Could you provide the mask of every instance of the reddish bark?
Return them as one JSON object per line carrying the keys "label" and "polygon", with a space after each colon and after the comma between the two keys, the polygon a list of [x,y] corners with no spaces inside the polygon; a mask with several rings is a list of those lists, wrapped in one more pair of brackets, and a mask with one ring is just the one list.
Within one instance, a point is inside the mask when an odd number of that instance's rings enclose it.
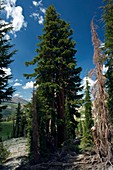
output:
{"label": "reddish bark", "polygon": [[33,95],[32,110],[32,137],[33,141],[32,139],[33,144],[32,142],[33,149],[32,156],[33,156],[33,160],[34,164],[38,163],[39,161],[40,156],[38,142],[38,121],[37,123],[38,118],[36,104],[36,95],[33,89]]}
{"label": "reddish bark", "polygon": [[103,64],[102,59],[102,54],[100,46],[101,45],[97,35],[93,21],[92,21],[91,25],[92,33],[92,40],[94,47],[94,57],[93,57],[95,65],[96,65],[96,74],[97,84],[94,95],[94,106],[93,113],[95,120],[95,130],[93,133],[98,155],[101,161],[107,161],[107,162],[111,161],[112,157],[111,137],[111,128],[109,118],[108,110],[106,105],[107,95],[106,97],[106,92],[104,86],[105,79],[102,73],[102,68]]}

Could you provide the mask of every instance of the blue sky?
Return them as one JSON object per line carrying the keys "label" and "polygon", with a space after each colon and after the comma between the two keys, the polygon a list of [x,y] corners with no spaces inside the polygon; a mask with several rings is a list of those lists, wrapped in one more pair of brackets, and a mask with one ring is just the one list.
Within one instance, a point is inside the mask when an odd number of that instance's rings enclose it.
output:
{"label": "blue sky", "polygon": [[12,33],[10,35],[6,35],[6,37],[11,36],[12,39],[11,44],[15,44],[14,48],[19,51],[13,57],[15,61],[11,64],[10,68],[6,71],[13,73],[13,78],[10,82],[11,85],[15,87],[16,91],[14,96],[19,96],[25,99],[30,99],[32,91],[33,80],[27,80],[23,77],[23,73],[29,73],[33,72],[33,67],[26,67],[24,63],[27,61],[33,60],[31,59],[38,54],[35,53],[36,47],[37,42],[38,44],[38,40],[37,36],[42,34],[43,24],[45,12],[49,5],[53,4],[55,7],[57,12],[60,13],[62,19],[63,19],[70,23],[73,30],[73,38],[76,42],[76,47],[77,51],[76,56],[78,68],[80,65],[82,68],[81,78],[84,78],[90,69],[94,68],[93,61],[93,48],[92,44],[91,35],[90,24],[93,17],[95,17],[95,21],[98,26],[97,32],[98,32],[99,37],[103,42],[104,38],[103,23],[100,21],[102,13],[100,8],[103,4],[102,5],[102,0],[33,0],[0,0],[4,1],[4,5],[5,9],[2,16],[5,21],[12,21],[13,29]]}

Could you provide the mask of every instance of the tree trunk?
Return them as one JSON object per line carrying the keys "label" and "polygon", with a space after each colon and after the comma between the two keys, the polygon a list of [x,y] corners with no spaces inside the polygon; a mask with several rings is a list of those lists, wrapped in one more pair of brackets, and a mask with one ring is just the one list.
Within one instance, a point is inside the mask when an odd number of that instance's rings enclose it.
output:
{"label": "tree trunk", "polygon": [[62,83],[63,79],[63,65],[61,60],[60,69],[60,79],[61,89],[59,89],[58,98],[58,117],[57,132],[57,143],[58,147],[62,147],[61,146],[65,140],[65,112],[64,114],[65,110],[65,105],[64,96],[64,92],[63,81]]}
{"label": "tree trunk", "polygon": [[100,42],[98,38],[97,34],[95,30],[94,24],[93,21],[91,25],[92,29],[92,39],[94,46],[94,60],[96,67],[96,72],[97,84],[95,96],[94,101],[94,111],[93,109],[95,120],[94,124],[95,123],[93,132],[94,138],[95,143],[97,148],[97,152],[99,157],[102,162],[110,162],[112,158],[112,154],[111,139],[111,130],[108,111],[106,104],[107,97],[106,94],[105,87],[104,89],[105,83],[104,83],[105,81],[102,72],[103,63],[102,62],[102,54],[100,50]]}
{"label": "tree trunk", "polygon": [[33,89],[33,98],[32,113],[32,137],[33,141],[32,139],[33,153],[32,151],[33,163],[35,164],[39,162],[40,155],[39,151],[38,138],[39,137],[38,134],[38,114],[37,116],[38,112],[37,114],[36,103],[36,95]]}
{"label": "tree trunk", "polygon": [[59,94],[58,109],[58,117],[57,132],[57,143],[58,147],[61,147],[61,143],[62,145],[65,139],[65,129],[64,114],[64,91],[65,90],[61,89]]}

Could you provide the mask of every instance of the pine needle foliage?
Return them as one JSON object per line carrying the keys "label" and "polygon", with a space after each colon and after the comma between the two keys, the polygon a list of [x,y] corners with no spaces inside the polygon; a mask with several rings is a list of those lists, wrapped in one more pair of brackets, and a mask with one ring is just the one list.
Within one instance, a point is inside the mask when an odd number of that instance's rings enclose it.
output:
{"label": "pine needle foliage", "polygon": [[[70,123],[70,129],[71,137],[74,138],[75,136],[75,129],[77,126],[77,121],[75,121],[74,117],[80,116],[78,112],[78,108],[80,107],[79,99],[83,96],[77,93],[82,90],[81,85],[81,81],[80,77],[81,67],[76,68],[77,64],[75,56],[76,52],[75,47],[76,44],[74,40],[72,40],[72,36],[73,32],[71,28],[70,29],[70,24],[60,18],[60,15],[56,11],[52,4],[46,11],[44,26],[42,36],[38,37],[40,41],[37,45],[37,50],[36,48],[37,56],[31,61],[26,63],[27,66],[31,65],[35,65],[34,74],[25,74],[26,78],[35,77],[35,81],[36,81],[35,85],[38,85],[38,90],[42,96],[44,105],[43,110],[43,117],[45,120],[44,124],[46,136],[48,136],[50,142],[52,146],[57,147],[61,147],[66,139],[66,124],[65,120],[68,113],[68,118],[69,118],[68,123]],[[66,114],[66,109],[68,112]]]}
{"label": "pine needle foliage", "polygon": [[90,94],[91,96],[90,91],[90,87],[87,79],[86,81],[86,83],[85,96],[84,100],[85,104],[84,102],[85,112],[85,120],[86,124],[85,122],[86,126],[85,124],[86,128],[86,131],[89,133],[88,131],[91,131],[92,125],[93,127],[92,113],[92,103],[91,98]]}
{"label": "pine needle foliage", "polygon": [[112,125],[113,125],[113,1],[111,0],[107,0],[103,3],[105,4],[103,7],[103,17],[105,29],[105,54],[107,59],[106,63],[106,67],[108,67],[108,69],[106,75],[106,85],[109,98],[108,96],[108,103],[107,101],[109,113]]}
{"label": "pine needle foliage", "polygon": [[88,81],[88,79],[86,79],[86,85],[84,94],[85,96],[84,100],[84,104],[85,112],[84,110],[85,118],[85,119],[82,124],[83,124],[83,131],[81,143],[81,146],[83,150],[86,150],[90,148],[90,150],[93,144],[93,140],[92,131],[91,129],[93,126],[92,110],[92,103],[91,98],[90,94],[91,95],[90,91],[90,87]]}
{"label": "pine needle foliage", "polygon": [[[10,39],[7,39],[6,36],[12,29],[11,24],[9,24],[5,23],[3,19],[0,16],[0,124],[2,120],[2,115],[1,113],[4,108],[5,110],[7,106],[6,105],[2,105],[2,102],[9,100],[10,100],[14,91],[13,87],[11,86],[9,86],[9,82],[8,81],[12,78],[12,74],[8,75],[7,74],[5,70],[9,68],[10,65],[13,61],[12,56],[15,54],[16,50],[13,50],[11,53],[11,48],[14,46],[10,44]],[[2,138],[0,135],[0,164],[5,160],[8,154],[7,150],[4,147],[2,142]],[[1,3],[0,5],[0,13],[1,13],[3,9],[1,7]],[[0,131],[1,129],[1,124],[0,126]]]}
{"label": "pine needle foliage", "polygon": [[11,99],[11,97],[14,91],[13,87],[10,87],[9,84],[8,79],[9,81],[12,77],[12,75],[7,75],[6,71],[4,70],[8,68],[13,61],[12,58],[13,55],[15,54],[16,50],[15,50],[11,52],[10,52],[12,47],[14,46],[10,44],[10,40],[7,40],[5,36],[7,35],[12,28],[10,24],[8,24],[4,23],[2,19],[0,19],[0,112],[1,112],[3,108],[4,110],[6,107],[7,106],[3,106],[2,103],[3,102]]}
{"label": "pine needle foliage", "polygon": [[14,137],[18,138],[19,137],[24,137],[25,135],[26,121],[26,116],[23,110],[22,111],[22,107],[20,103],[18,103],[18,106],[16,110],[16,122],[14,124]]}

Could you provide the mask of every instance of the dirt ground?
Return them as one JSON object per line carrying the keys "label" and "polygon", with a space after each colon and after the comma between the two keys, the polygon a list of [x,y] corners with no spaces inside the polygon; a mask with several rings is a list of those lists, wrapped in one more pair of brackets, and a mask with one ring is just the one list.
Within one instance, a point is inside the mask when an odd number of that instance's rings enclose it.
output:
{"label": "dirt ground", "polygon": [[[28,151],[27,146],[27,142],[25,138],[18,138],[16,139],[11,139],[4,142],[4,144],[6,147],[10,152],[10,154],[3,166],[4,167],[0,170],[39,170],[113,170],[113,165],[106,165],[102,163],[99,163],[97,159],[96,160],[96,155],[92,154],[89,153],[89,152],[82,154],[76,154],[75,152],[65,153],[56,153],[50,161],[49,161],[45,163],[40,163],[36,165],[32,166],[30,166],[27,162]],[[25,166],[20,166],[23,164]]]}

